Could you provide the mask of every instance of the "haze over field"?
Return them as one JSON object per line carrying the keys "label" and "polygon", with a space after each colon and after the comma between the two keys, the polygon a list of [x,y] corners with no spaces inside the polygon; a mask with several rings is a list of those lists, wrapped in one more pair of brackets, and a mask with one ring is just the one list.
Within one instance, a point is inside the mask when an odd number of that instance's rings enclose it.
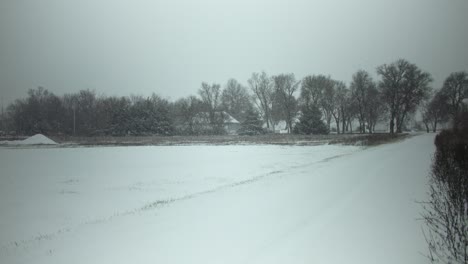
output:
{"label": "haze over field", "polygon": [[223,0],[134,1],[86,0],[77,2],[68,0],[20,1],[0,1],[0,95],[5,105],[17,98],[25,97],[27,90],[42,86],[59,95],[85,89],[95,90],[98,94],[117,95],[141,94],[148,97],[152,92],[174,99],[196,93],[202,81],[224,84],[231,77],[245,84],[252,72],[266,71],[271,74],[293,71],[299,79],[310,74],[329,74],[335,79],[350,83],[353,72],[362,69],[374,74],[377,66],[403,58],[407,59],[434,76],[434,88],[440,88],[444,79],[452,72],[468,69],[468,30],[468,2],[464,0],[440,1],[436,0],[392,1],[378,0],[334,1],[277,0],[273,1]]}
{"label": "haze over field", "polygon": [[468,256],[468,30],[468,0],[125,0],[0,0],[0,263],[237,263],[430,263],[426,256],[435,256],[433,263],[466,263]]}

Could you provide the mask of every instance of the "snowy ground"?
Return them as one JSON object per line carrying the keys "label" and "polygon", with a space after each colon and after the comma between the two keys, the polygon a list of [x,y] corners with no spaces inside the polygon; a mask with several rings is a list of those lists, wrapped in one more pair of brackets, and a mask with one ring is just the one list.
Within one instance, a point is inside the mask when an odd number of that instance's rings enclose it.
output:
{"label": "snowy ground", "polygon": [[421,254],[426,251],[419,223],[419,207],[415,201],[424,199],[426,188],[426,176],[429,170],[433,148],[433,135],[422,135],[397,143],[364,149],[356,147],[331,145],[315,146],[193,146],[11,149],[0,147],[0,263],[428,263]]}

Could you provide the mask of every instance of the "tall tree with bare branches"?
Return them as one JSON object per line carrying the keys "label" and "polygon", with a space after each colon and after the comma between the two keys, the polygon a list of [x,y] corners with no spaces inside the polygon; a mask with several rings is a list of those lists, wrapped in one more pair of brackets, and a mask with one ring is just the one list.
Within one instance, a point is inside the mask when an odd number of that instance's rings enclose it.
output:
{"label": "tall tree with bare branches", "polygon": [[388,109],[390,117],[390,132],[395,133],[395,127],[398,134],[402,132],[403,123],[410,113],[414,112],[419,104],[426,98],[430,90],[429,85],[432,79],[430,74],[421,70],[414,64],[402,59],[390,64],[385,64],[378,67],[376,72],[380,75],[381,79],[379,84],[382,92],[382,97]]}
{"label": "tall tree with bare branches", "polygon": [[255,102],[261,112],[263,119],[266,123],[267,129],[274,129],[274,124],[271,113],[272,111],[272,105],[274,93],[273,87],[273,83],[266,73],[262,72],[261,74],[257,73],[253,73],[251,77],[248,81],[250,88],[254,94],[255,98]]}
{"label": "tall tree with bare branches", "polygon": [[200,96],[204,105],[206,111],[208,112],[210,124],[215,131],[222,130],[222,125],[224,121],[224,117],[222,115],[215,113],[220,110],[221,100],[221,85],[213,83],[211,86],[207,83],[203,82],[199,91]]}
{"label": "tall tree with bare branches", "polygon": [[344,133],[345,129],[345,125],[344,125],[346,117],[346,113],[345,109],[347,102],[346,103],[348,91],[344,82],[337,81],[335,85],[335,91],[334,106],[332,114],[334,118],[336,123],[337,133],[340,134],[340,122],[343,123],[342,129],[341,132]]}
{"label": "tall tree with bare branches", "polygon": [[251,103],[251,98],[246,88],[234,79],[229,79],[221,95],[221,104],[223,109],[227,112],[233,117],[241,122],[245,120],[247,112],[253,108],[252,101]]}
{"label": "tall tree with bare branches", "polygon": [[375,85],[372,79],[369,74],[365,70],[360,70],[353,75],[351,85],[350,84],[352,97],[356,104],[358,111],[358,118],[360,126],[360,132],[365,134],[366,130],[366,125],[368,122],[367,114],[369,111],[369,96],[371,91],[375,89]]}
{"label": "tall tree with bare branches", "polygon": [[297,101],[294,95],[298,88],[301,81],[296,81],[294,74],[290,74],[280,74],[272,77],[276,94],[281,105],[287,125],[288,133],[291,133],[293,126],[293,120],[298,112],[297,105]]}

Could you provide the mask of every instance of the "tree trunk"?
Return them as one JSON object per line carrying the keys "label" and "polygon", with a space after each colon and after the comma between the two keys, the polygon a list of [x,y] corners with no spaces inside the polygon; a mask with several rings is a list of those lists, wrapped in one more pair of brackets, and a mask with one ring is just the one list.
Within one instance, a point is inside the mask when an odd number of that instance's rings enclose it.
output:
{"label": "tree trunk", "polygon": [[264,110],[265,112],[265,117],[267,125],[267,129],[269,130],[270,126],[270,117],[269,112],[267,107],[266,106]]}
{"label": "tree trunk", "polygon": [[340,123],[339,119],[335,119],[336,123],[337,130],[337,134],[340,134]]}
{"label": "tree trunk", "polygon": [[390,125],[390,133],[393,134],[394,132],[394,115],[391,116]]}
{"label": "tree trunk", "polygon": [[339,116],[338,116],[334,113],[333,112],[333,117],[335,121],[336,125],[337,134],[340,134],[340,120]]}
{"label": "tree trunk", "polygon": [[458,131],[459,125],[459,114],[455,113],[453,117],[453,129],[454,131]]}
{"label": "tree trunk", "polygon": [[403,115],[398,115],[397,118],[397,133],[402,133],[403,124],[406,117],[406,113],[401,114]]}
{"label": "tree trunk", "polygon": [[344,110],[342,110],[342,131],[343,135],[345,133],[346,119],[344,114]]}
{"label": "tree trunk", "polygon": [[397,118],[396,127],[397,125],[396,132],[398,133],[402,133],[402,123],[403,123],[400,118]]}
{"label": "tree trunk", "polygon": [[396,114],[395,118],[395,122],[394,120],[396,127],[396,133],[401,133],[401,124],[399,122],[400,118],[400,114]]}

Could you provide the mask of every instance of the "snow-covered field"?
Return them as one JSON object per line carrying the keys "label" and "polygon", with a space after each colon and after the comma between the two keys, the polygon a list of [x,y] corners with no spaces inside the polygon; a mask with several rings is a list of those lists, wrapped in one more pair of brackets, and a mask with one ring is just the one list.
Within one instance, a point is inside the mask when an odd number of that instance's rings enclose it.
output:
{"label": "snow-covered field", "polygon": [[426,176],[429,170],[433,148],[433,135],[421,135],[398,143],[369,148],[333,145],[313,146],[165,146],[139,147],[43,148],[0,148],[0,263],[428,263],[422,255],[426,250],[420,227],[419,208],[415,201],[424,199],[426,188]]}

